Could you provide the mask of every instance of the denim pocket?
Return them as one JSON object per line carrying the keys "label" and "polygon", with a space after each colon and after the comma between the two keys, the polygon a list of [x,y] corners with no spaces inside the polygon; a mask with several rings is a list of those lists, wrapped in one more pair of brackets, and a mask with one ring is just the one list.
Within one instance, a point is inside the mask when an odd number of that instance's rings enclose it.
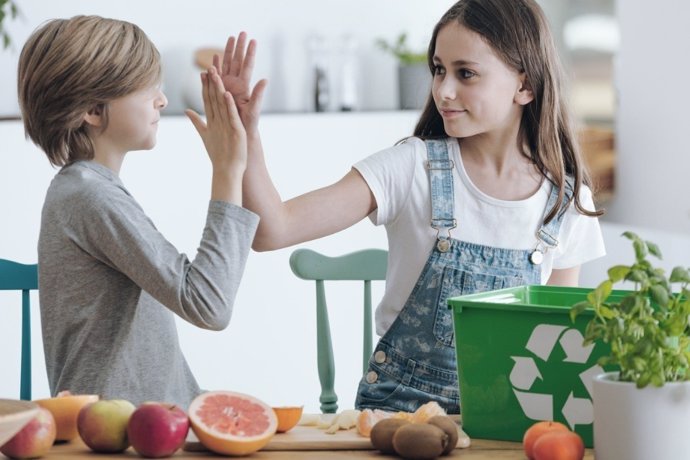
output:
{"label": "denim pocket", "polygon": [[364,378],[360,381],[355,405],[357,409],[362,409],[366,408],[373,409],[378,409],[390,411],[400,411],[399,406],[402,400],[399,396],[402,391],[404,391],[404,386],[401,382],[382,373],[378,373],[378,378],[376,382],[372,383],[367,382]]}
{"label": "denim pocket", "polygon": [[439,342],[447,346],[454,346],[454,335],[453,312],[447,305],[447,299],[456,296],[478,292],[482,292],[525,284],[524,278],[516,274],[497,275],[488,273],[477,273],[451,267],[444,267],[439,294],[436,304],[436,311],[433,328],[434,335]]}

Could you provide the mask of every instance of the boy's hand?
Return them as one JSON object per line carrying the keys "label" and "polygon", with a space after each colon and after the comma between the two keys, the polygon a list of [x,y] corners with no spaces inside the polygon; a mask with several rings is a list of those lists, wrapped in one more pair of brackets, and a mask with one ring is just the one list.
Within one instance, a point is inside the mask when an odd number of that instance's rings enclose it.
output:
{"label": "boy's hand", "polygon": [[233,96],[243,124],[248,133],[253,134],[258,130],[258,124],[261,102],[267,83],[266,79],[260,80],[250,93],[250,82],[255,60],[256,50],[256,40],[250,40],[245,53],[246,33],[242,31],[237,39],[233,36],[229,37],[226,46],[221,67],[219,56],[214,55],[213,63],[221,77],[224,87]]}
{"label": "boy's hand", "polygon": [[212,67],[208,71],[201,74],[202,84],[202,92],[206,117],[206,122],[195,112],[189,109],[185,111],[201,137],[205,146],[215,171],[228,173],[243,174],[246,168],[247,158],[247,136],[232,95],[224,89],[223,84],[216,68]]}

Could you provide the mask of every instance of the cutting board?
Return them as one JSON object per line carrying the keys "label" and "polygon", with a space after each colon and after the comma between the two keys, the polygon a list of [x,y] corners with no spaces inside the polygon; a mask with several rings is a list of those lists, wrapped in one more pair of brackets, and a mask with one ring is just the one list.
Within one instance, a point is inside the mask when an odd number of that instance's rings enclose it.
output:
{"label": "cutting board", "polygon": [[[261,450],[274,451],[305,450],[374,450],[370,439],[359,435],[355,429],[345,430],[341,430],[333,434],[326,433],[325,430],[312,426],[297,426],[286,433],[277,433],[267,445]],[[184,450],[193,452],[206,450],[191,430],[184,447]]]}

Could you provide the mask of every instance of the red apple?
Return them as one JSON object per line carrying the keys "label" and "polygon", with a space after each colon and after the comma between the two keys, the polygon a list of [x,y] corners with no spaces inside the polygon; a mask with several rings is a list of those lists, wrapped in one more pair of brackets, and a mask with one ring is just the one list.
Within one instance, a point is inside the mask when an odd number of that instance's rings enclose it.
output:
{"label": "red apple", "polygon": [[55,420],[50,411],[41,407],[36,416],[6,443],[0,448],[0,452],[8,457],[16,459],[22,459],[37,458],[42,456],[47,453],[55,441],[57,428]]}
{"label": "red apple", "polygon": [[132,446],[141,456],[155,458],[172,456],[184,443],[189,429],[189,420],[187,415],[180,407],[170,404],[154,402],[148,402],[139,406],[130,418],[127,429],[128,437]]}
{"label": "red apple", "polygon": [[124,400],[99,400],[83,407],[80,411],[77,420],[77,428],[80,436],[86,445],[96,452],[111,453],[121,452],[127,449],[130,445],[127,435],[127,425],[130,417],[136,408],[131,402]]}

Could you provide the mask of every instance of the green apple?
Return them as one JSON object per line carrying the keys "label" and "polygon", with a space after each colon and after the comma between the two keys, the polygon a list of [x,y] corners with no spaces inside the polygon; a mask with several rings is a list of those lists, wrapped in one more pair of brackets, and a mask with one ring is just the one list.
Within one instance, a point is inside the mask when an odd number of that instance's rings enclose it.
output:
{"label": "green apple", "polygon": [[132,403],[126,400],[100,400],[85,406],[80,410],[77,421],[78,433],[86,445],[96,452],[111,453],[121,452],[127,449],[130,444],[127,434],[127,427],[130,417],[136,408]]}

